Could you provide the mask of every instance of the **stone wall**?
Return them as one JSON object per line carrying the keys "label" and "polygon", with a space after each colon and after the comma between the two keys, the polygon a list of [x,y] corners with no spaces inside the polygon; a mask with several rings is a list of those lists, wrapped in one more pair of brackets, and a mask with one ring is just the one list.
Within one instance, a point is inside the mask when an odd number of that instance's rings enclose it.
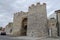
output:
{"label": "stone wall", "polygon": [[22,12],[22,11],[15,14],[14,13],[13,26],[13,30],[12,34],[15,36],[21,36],[22,29],[21,31],[22,27],[22,24],[23,26],[22,21],[25,17],[26,19],[27,17],[27,36],[28,36],[32,37],[30,36],[35,37],[40,37],[44,36],[42,37],[48,36],[48,32],[47,28],[48,30],[47,23],[47,15],[46,8],[46,4],[44,3],[42,4],[38,3],[35,5],[33,4],[29,7],[28,12]]}
{"label": "stone wall", "polygon": [[19,12],[15,14],[14,13],[13,25],[13,30],[12,35],[15,36],[20,36],[21,34],[22,22],[23,19],[27,17],[28,12],[21,12],[23,11]]}
{"label": "stone wall", "polygon": [[5,30],[7,34],[11,34],[12,32],[13,23],[11,22],[7,24]]}
{"label": "stone wall", "polygon": [[57,21],[55,18],[52,18],[48,20],[48,25],[49,31],[48,29],[49,33],[49,36],[52,37],[57,37],[58,36],[57,27],[56,25]]}
{"label": "stone wall", "polygon": [[31,7],[29,7],[28,22],[27,35],[27,36],[36,37],[43,37],[41,36],[45,37],[43,36],[48,36],[47,25],[47,17],[46,8],[46,4],[44,2],[42,5],[39,3],[35,4],[37,5],[31,5]]}
{"label": "stone wall", "polygon": [[60,36],[60,10],[57,10],[55,11],[58,24],[57,27],[58,27],[58,31],[59,35],[57,36]]}

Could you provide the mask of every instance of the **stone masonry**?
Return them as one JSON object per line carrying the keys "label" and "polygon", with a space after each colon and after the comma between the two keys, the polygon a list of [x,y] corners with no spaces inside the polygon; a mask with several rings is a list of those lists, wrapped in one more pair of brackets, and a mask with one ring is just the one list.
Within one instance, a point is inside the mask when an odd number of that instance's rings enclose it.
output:
{"label": "stone masonry", "polygon": [[9,35],[12,33],[12,29],[13,23],[11,22],[7,24],[5,30],[6,34],[10,34]]}
{"label": "stone masonry", "polygon": [[56,25],[57,21],[55,18],[50,18],[48,21],[48,27],[49,37],[57,37],[58,36],[57,29]]}
{"label": "stone masonry", "polygon": [[[22,34],[25,34],[23,33],[28,34],[25,36],[38,37],[48,36],[48,34],[47,27],[48,29],[47,24],[47,15],[46,8],[46,4],[44,3],[42,4],[38,3],[35,5],[33,4],[29,7],[28,12],[22,12],[22,11],[15,14],[14,13],[13,26],[13,30],[12,34],[15,36],[22,36]],[[21,30],[24,29],[22,25],[23,25],[22,22],[25,17],[27,19],[26,24],[27,22],[25,29],[27,29],[26,33],[25,31],[24,33],[25,30]]]}
{"label": "stone masonry", "polygon": [[56,10],[55,13],[56,13],[57,25],[58,32],[58,36],[60,36],[60,10]]}
{"label": "stone masonry", "polygon": [[27,36],[36,37],[43,37],[48,35],[47,26],[47,15],[46,8],[46,4],[44,2],[42,5],[39,3],[37,3],[37,5],[32,4],[31,7],[29,7],[28,20],[27,35]]}
{"label": "stone masonry", "polygon": [[28,18],[27,17],[28,12],[21,12],[23,11],[19,12],[15,14],[14,13],[13,25],[13,30],[12,34],[15,36],[21,36],[21,32],[22,26],[22,21],[24,18]]}

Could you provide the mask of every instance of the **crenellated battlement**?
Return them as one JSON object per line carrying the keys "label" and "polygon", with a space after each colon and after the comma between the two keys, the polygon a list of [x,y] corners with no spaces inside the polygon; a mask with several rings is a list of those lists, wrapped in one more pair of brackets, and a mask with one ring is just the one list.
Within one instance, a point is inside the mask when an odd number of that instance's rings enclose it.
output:
{"label": "crenellated battlement", "polygon": [[18,12],[14,14],[16,18],[17,17],[25,15],[28,15],[28,12],[25,12],[22,11]]}
{"label": "crenellated battlement", "polygon": [[46,7],[46,3],[40,4],[39,2],[35,5],[36,4],[31,4],[33,5],[29,6],[29,11],[33,11],[37,9],[35,8],[39,8]]}
{"label": "crenellated battlement", "polygon": [[46,3],[43,3],[43,5],[46,5]]}
{"label": "crenellated battlement", "polygon": [[30,8],[34,7],[38,5],[46,5],[46,3],[40,4],[39,2],[35,5],[36,4],[32,4],[32,5],[28,7]]}
{"label": "crenellated battlement", "polygon": [[42,5],[38,2],[36,5],[37,6],[38,5]]}
{"label": "crenellated battlement", "polygon": [[[34,12],[38,10],[43,11],[41,9],[45,10],[46,3],[40,4],[39,2],[35,5],[36,4],[31,4],[33,5],[29,6],[28,12],[25,12],[21,11],[14,14],[16,16],[28,15],[29,12],[33,13]],[[43,8],[42,9],[42,7],[43,7]]]}
{"label": "crenellated battlement", "polygon": [[29,9],[31,9],[35,7],[37,5],[31,4],[33,5],[29,6]]}

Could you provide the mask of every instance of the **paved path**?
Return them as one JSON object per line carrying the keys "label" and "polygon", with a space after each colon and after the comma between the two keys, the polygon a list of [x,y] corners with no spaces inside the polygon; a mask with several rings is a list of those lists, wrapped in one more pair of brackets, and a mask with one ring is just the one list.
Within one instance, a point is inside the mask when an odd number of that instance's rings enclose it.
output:
{"label": "paved path", "polygon": [[5,36],[1,36],[0,34],[0,40],[20,40],[18,39],[13,39],[13,37]]}
{"label": "paved path", "polygon": [[26,37],[15,37],[5,36],[1,36],[0,34],[0,40],[60,40],[59,38],[46,38],[40,37],[42,38],[38,38]]}
{"label": "paved path", "polygon": [[42,37],[38,38],[26,37],[16,37],[16,39],[21,39],[25,40],[23,39],[28,40],[60,40],[60,38],[48,38]]}

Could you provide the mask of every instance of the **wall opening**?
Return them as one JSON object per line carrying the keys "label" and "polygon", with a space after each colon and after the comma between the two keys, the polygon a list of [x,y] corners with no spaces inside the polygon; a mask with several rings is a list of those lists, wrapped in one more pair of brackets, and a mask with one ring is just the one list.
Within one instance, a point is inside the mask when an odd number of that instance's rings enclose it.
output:
{"label": "wall opening", "polygon": [[23,36],[27,36],[27,18],[25,18],[22,20],[22,24],[21,35]]}

